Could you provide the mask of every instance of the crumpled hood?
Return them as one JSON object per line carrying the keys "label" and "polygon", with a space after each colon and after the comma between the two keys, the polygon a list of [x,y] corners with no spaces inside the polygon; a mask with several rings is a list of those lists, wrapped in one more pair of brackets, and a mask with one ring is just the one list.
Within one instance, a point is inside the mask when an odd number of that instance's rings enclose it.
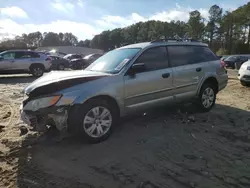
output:
{"label": "crumpled hood", "polygon": [[108,76],[110,76],[110,74],[99,72],[80,70],[78,71],[53,71],[41,77],[34,81],[24,89],[24,93],[29,94],[36,95],[42,95],[55,92],[66,88],[69,87],[89,81]]}

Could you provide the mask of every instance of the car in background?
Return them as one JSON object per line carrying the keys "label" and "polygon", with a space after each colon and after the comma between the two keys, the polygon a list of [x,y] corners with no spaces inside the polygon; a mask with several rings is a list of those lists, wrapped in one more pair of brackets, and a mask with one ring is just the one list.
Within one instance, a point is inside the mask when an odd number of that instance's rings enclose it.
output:
{"label": "car in background", "polygon": [[64,58],[68,60],[77,59],[82,59],[82,56],[77,54],[68,54],[63,57]]}
{"label": "car in background", "polygon": [[29,73],[36,77],[40,77],[41,76],[46,72],[50,71],[51,69],[52,64],[51,62],[51,58],[49,57],[45,54],[41,52],[34,51],[28,50],[9,50],[1,53],[0,54],[0,73],[5,74],[14,74],[25,73]]}
{"label": "car in background", "polygon": [[233,55],[231,56],[230,56],[226,58],[223,60],[227,68],[230,67],[228,68],[236,69],[234,68],[239,69],[242,64],[247,61],[248,61],[249,58],[246,56],[237,55]]}
{"label": "car in background", "polygon": [[69,68],[69,62],[68,60],[58,56],[51,55],[49,56],[52,60],[52,65],[51,69],[54,70],[64,70],[65,68]]}
{"label": "car in background", "polygon": [[84,69],[90,65],[90,63],[86,60],[82,58],[77,58],[79,59],[73,59],[69,61],[69,67],[74,70],[80,70]]}
{"label": "car in background", "polygon": [[103,55],[99,54],[88,54],[90,55],[86,55],[83,59],[85,60],[90,64]]}
{"label": "car in background", "polygon": [[250,86],[250,60],[247,61],[241,65],[241,66],[238,72],[238,78],[243,86]]}

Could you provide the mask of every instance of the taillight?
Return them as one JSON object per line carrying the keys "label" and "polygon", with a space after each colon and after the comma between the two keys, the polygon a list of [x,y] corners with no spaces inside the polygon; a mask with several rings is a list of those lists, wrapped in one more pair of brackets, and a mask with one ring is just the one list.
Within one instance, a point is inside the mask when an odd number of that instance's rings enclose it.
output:
{"label": "taillight", "polygon": [[223,69],[226,65],[224,61],[222,59],[220,62],[221,67],[223,67]]}
{"label": "taillight", "polygon": [[48,57],[44,60],[47,61],[51,61],[53,60],[49,57]]}
{"label": "taillight", "polygon": [[47,61],[50,67],[52,66],[52,58],[50,57],[48,57],[44,60]]}

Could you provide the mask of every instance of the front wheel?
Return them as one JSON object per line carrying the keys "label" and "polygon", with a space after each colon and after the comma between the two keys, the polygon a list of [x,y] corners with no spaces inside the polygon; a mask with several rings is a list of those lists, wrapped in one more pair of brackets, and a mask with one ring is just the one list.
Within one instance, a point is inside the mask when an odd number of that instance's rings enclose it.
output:
{"label": "front wheel", "polygon": [[205,83],[202,87],[199,94],[197,102],[197,104],[199,108],[202,112],[207,112],[211,110],[215,104],[216,98],[216,91],[214,85],[209,83]]}
{"label": "front wheel", "polygon": [[93,99],[82,105],[83,106],[74,107],[70,113],[69,122],[69,126],[75,131],[82,134],[81,135],[81,136],[92,143],[97,143],[103,141],[109,137],[118,119],[117,109],[105,101],[98,99]]}
{"label": "front wheel", "polygon": [[240,81],[242,86],[246,86],[249,87],[250,85],[250,83],[248,83],[244,81]]}

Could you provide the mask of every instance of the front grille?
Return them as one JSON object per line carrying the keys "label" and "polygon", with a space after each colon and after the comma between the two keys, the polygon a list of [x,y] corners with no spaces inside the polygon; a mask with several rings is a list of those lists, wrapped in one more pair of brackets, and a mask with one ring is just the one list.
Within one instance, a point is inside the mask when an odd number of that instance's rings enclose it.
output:
{"label": "front grille", "polygon": [[37,118],[36,117],[32,117],[30,120],[31,126],[35,128],[38,124]]}

